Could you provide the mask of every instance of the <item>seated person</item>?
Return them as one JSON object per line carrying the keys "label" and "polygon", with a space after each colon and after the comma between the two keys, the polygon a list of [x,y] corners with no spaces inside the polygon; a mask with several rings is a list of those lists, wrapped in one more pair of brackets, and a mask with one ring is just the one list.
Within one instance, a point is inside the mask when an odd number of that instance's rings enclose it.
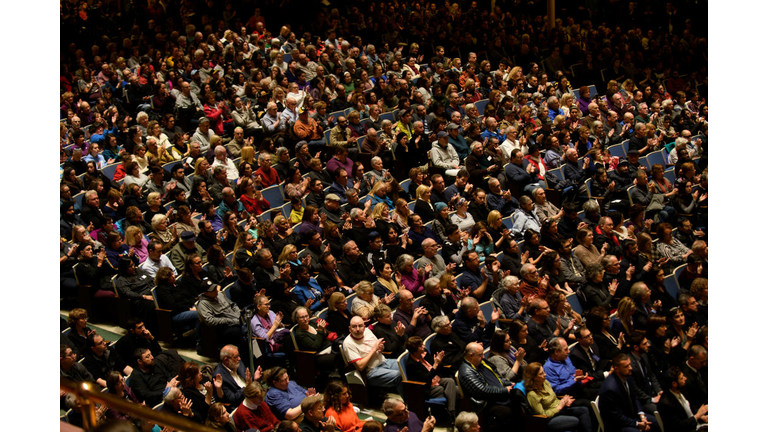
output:
{"label": "seated person", "polygon": [[443,351],[438,352],[433,355],[427,351],[422,338],[418,336],[412,336],[407,340],[406,344],[409,354],[406,366],[406,372],[410,381],[424,382],[428,384],[425,388],[424,397],[425,400],[434,398],[445,397],[447,401],[446,408],[451,419],[455,418],[455,411],[457,392],[455,380],[451,378],[443,378],[438,375],[439,368],[445,355]]}
{"label": "seated person", "polygon": [[358,316],[353,316],[350,321],[350,333],[343,343],[343,349],[350,363],[354,365],[357,370],[366,374],[369,385],[384,387],[390,387],[397,386],[400,393],[402,392],[401,385],[401,377],[397,361],[393,359],[386,359],[381,353],[384,346],[384,339],[377,339],[372,331],[366,327],[362,318]]}

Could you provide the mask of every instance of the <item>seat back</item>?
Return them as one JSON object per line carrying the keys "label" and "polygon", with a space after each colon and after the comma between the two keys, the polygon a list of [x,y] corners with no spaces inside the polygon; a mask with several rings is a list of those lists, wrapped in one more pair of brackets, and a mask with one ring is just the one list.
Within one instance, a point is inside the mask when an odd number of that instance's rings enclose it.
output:
{"label": "seat back", "polygon": [[151,295],[152,295],[155,306],[158,309],[160,309],[157,297],[156,290],[157,287],[153,287],[151,290]]}
{"label": "seat back", "polygon": [[391,112],[388,112],[380,114],[379,118],[383,121],[384,120],[389,120],[394,123],[395,121],[394,111],[389,111]]}
{"label": "seat back", "polygon": [[675,274],[669,274],[664,279],[664,286],[667,291],[672,297],[677,298],[680,289]]}
{"label": "seat back", "polygon": [[675,180],[675,175],[674,168],[672,167],[664,171],[664,176],[670,183],[674,184]]}
{"label": "seat back", "polygon": [[502,222],[504,226],[510,230],[513,228],[514,222],[513,217],[511,214],[510,216],[502,218]]}
{"label": "seat back", "polygon": [[583,309],[580,303],[576,294],[577,293],[572,293],[568,295],[567,294],[566,299],[571,306],[572,310],[580,315],[582,315],[583,311]]}
{"label": "seat back", "polygon": [[280,208],[284,204],[284,200],[283,195],[278,185],[275,185],[264,189],[261,191],[262,197],[267,200],[270,204],[270,208]]}
{"label": "seat back", "polygon": [[77,194],[72,197],[73,201],[77,204],[78,207],[82,209],[83,202],[85,193],[85,191],[83,191]]}
{"label": "seat back", "polygon": [[478,111],[479,115],[483,116],[484,109],[489,102],[489,99],[483,99],[476,102],[475,101],[475,105]]}
{"label": "seat back", "polygon": [[436,335],[436,333],[432,333],[425,339],[424,340],[424,344],[427,351],[431,353],[431,349],[430,351],[432,341],[433,341]]}
{"label": "seat back", "polygon": [[403,381],[407,381],[408,380],[406,372],[406,367],[409,354],[410,355],[409,351],[405,350],[402,354],[398,356],[397,360],[401,375]]}
{"label": "seat back", "polygon": [[328,312],[328,308],[323,308],[318,314],[318,319],[321,319],[326,320]]}
{"label": "seat back", "polygon": [[630,186],[627,190],[628,199],[631,206],[633,203],[633,201],[631,195],[632,191],[637,187],[634,185],[632,186]]}
{"label": "seat back", "polygon": [[608,147],[607,151],[608,150],[609,150],[612,157],[626,157],[626,152],[622,144],[615,144],[615,145]]}
{"label": "seat back", "polygon": [[113,163],[115,164],[108,165],[101,169],[101,171],[107,178],[111,180],[114,179],[114,176],[119,163]]}
{"label": "seat back", "polygon": [[487,301],[479,305],[481,312],[482,312],[485,319],[486,323],[490,323],[492,313],[494,308],[493,304],[491,301]]}
{"label": "seat back", "polygon": [[593,410],[598,423],[598,427],[597,432],[606,432],[605,429],[604,423],[601,417],[599,409],[599,396],[597,396],[595,400],[590,402],[590,404]]}
{"label": "seat back", "polygon": [[654,411],[654,415],[657,420],[661,432],[665,432],[663,421],[660,414],[658,410],[656,411]]}
{"label": "seat back", "polygon": [[658,164],[665,168],[666,165],[666,161],[661,149],[650,153],[646,156],[648,161],[649,169],[655,164]]}
{"label": "seat back", "polygon": [[415,211],[415,206],[416,200],[412,201],[407,204],[410,211],[413,212]]}
{"label": "seat back", "polygon": [[424,299],[425,295],[423,295],[419,297],[415,299],[414,299],[413,303],[413,307],[415,308],[419,307],[422,300]]}
{"label": "seat back", "polygon": [[222,291],[225,295],[230,301],[232,300],[231,295],[231,288],[233,287],[234,283],[234,282],[226,286]]}

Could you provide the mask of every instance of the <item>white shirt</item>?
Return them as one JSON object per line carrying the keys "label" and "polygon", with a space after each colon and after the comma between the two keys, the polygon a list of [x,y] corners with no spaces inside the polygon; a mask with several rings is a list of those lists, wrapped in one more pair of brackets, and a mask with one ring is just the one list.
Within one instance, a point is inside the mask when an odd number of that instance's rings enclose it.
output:
{"label": "white shirt", "polygon": [[[374,349],[378,343],[378,339],[370,329],[366,328],[362,339],[358,340],[353,338],[351,334],[344,339],[343,348],[350,363],[353,363],[359,361]],[[366,367],[366,374],[386,361],[384,356],[379,352],[372,356]]]}
{"label": "white shirt", "polygon": [[237,372],[230,369],[224,365],[223,365],[226,370],[232,375],[232,377],[236,383],[240,388],[244,388],[246,386],[246,382],[237,374]]}
{"label": "white shirt", "polygon": [[239,174],[238,170],[231,159],[227,158],[226,157],[224,162],[217,158],[215,158],[211,168],[215,169],[218,166],[224,166],[227,172],[227,176],[228,180],[236,180],[239,178]]}
{"label": "white shirt", "polygon": [[177,272],[175,268],[170,260],[167,255],[163,254],[160,258],[160,262],[154,262],[149,256],[140,266],[140,268],[146,271],[147,274],[153,278],[156,276],[157,271],[161,268],[168,267],[173,271],[174,276],[177,276]]}

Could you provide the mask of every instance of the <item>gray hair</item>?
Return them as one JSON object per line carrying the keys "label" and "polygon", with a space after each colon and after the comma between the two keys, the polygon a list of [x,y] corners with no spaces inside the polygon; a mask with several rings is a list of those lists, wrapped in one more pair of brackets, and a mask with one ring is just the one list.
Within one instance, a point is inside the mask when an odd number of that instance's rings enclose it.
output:
{"label": "gray hair", "polygon": [[385,119],[386,120],[382,120],[381,126],[382,128],[386,126],[390,126],[392,125],[392,121]]}
{"label": "gray hair", "polygon": [[585,212],[599,212],[600,208],[600,206],[596,200],[589,200],[584,203],[583,208]]}
{"label": "gray hair", "polygon": [[404,402],[398,399],[394,398],[388,398],[383,402],[382,407],[382,412],[387,416],[393,415],[394,409],[398,404],[404,403]]}
{"label": "gray hair", "polygon": [[431,328],[433,332],[437,332],[438,330],[450,322],[449,318],[445,315],[441,315],[434,318],[431,322]]}
{"label": "gray hair", "polygon": [[311,319],[311,314],[307,308],[303,306],[299,306],[293,311],[292,316],[293,322],[296,323],[298,322],[298,313],[302,311],[302,310],[307,312]]}
{"label": "gray hair", "polygon": [[471,109],[472,108],[476,108],[474,104],[475,103],[467,103],[464,107],[465,111],[467,111]]}
{"label": "gray hair", "polygon": [[215,147],[214,152],[216,156],[223,155],[221,154],[226,154],[226,149],[224,146],[220,145],[219,145]]}
{"label": "gray hair", "polygon": [[289,150],[285,147],[279,147],[276,151],[276,155],[280,156],[281,155],[284,153],[289,152]]}
{"label": "gray hair", "polygon": [[536,269],[535,265],[528,263],[524,264],[523,264],[520,271],[521,275],[529,273],[536,270]]}
{"label": "gray hair", "polygon": [[515,276],[510,275],[505,277],[501,280],[501,284],[504,289],[508,289],[507,288],[516,284],[519,284],[519,278]]}
{"label": "gray hair", "polygon": [[350,212],[350,218],[351,216],[352,220],[356,220],[361,212],[364,212],[364,210],[357,208],[353,208]]}
{"label": "gray hair", "polygon": [[145,112],[141,111],[137,114],[136,118],[137,122],[143,119],[144,118],[148,118],[148,114]]}
{"label": "gray hair", "polygon": [[482,143],[478,141],[474,141],[470,146],[472,152],[473,151],[479,146],[480,147],[482,147]]}
{"label": "gray hair", "polygon": [[409,254],[401,254],[397,259],[395,265],[395,270],[398,271],[405,265],[410,262],[412,264],[414,260],[413,256]]}
{"label": "gray hair", "polygon": [[182,394],[178,387],[170,387],[168,392],[163,396],[163,403],[169,405]]}
{"label": "gray hair", "polygon": [[259,161],[260,162],[264,160],[270,160],[271,157],[269,153],[267,152],[261,152],[259,155],[258,159]]}
{"label": "gray hair", "polygon": [[156,229],[157,225],[158,225],[164,221],[167,217],[165,213],[160,213],[155,215],[154,215],[151,220],[151,225],[153,229]]}
{"label": "gray hair", "polygon": [[473,412],[461,411],[456,417],[454,425],[454,432],[465,432],[471,428],[471,426],[475,424],[479,420],[477,414]]}
{"label": "gray hair", "polygon": [[424,281],[424,285],[425,291],[428,291],[434,288],[439,285],[439,279],[436,277],[430,277]]}
{"label": "gray hair", "polygon": [[684,148],[686,147],[688,142],[686,138],[682,137],[678,137],[675,141],[675,148],[681,147]]}
{"label": "gray hair", "polygon": [[237,349],[236,345],[228,344],[221,348],[220,353],[220,360],[224,362],[224,359],[231,356],[231,353],[233,349]]}
{"label": "gray hair", "polygon": [[374,156],[376,157],[371,158],[371,164],[375,163],[382,162],[382,159],[378,156]]}
{"label": "gray hair", "polygon": [[555,96],[550,96],[547,100],[547,104],[550,105],[558,102],[558,98]]}

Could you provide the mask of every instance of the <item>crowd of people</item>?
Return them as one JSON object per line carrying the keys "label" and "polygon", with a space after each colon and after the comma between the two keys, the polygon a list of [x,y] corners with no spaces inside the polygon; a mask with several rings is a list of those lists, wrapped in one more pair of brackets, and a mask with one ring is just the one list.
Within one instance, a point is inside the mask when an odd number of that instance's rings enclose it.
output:
{"label": "crowd of people", "polygon": [[[460,431],[500,430],[533,414],[545,415],[548,430],[596,431],[597,418],[589,403],[596,401],[607,430],[657,430],[662,419],[667,430],[694,431],[707,425],[708,273],[708,137],[706,16],[671,2],[613,2],[605,8],[563,6],[553,29],[547,29],[543,2],[496,1],[493,10],[476,2],[333,2],[330,8],[311,5],[312,18],[287,19],[283,9],[298,2],[260,8],[247,1],[149,1],[142,3],[62,1],[62,45],[60,85],[60,295],[72,310],[62,328],[61,377],[94,382],[111,394],[223,430],[333,431],[431,431],[438,420],[410,412],[402,399],[386,398],[380,407],[388,422],[360,421],[344,373],[357,370],[369,386],[403,395],[403,373],[424,385],[423,399],[445,398],[438,418]],[[77,304],[84,289],[95,309],[106,310],[118,297],[129,304],[128,334],[112,345],[87,325],[88,312]],[[153,334],[166,330],[203,348],[203,328],[214,333],[220,362],[208,367],[183,360],[174,349],[162,349]],[[315,385],[305,388],[290,379],[297,372],[295,350],[314,352]],[[250,334],[264,340],[263,369],[250,370]],[[117,410],[103,409],[98,416],[151,427]],[[62,395],[62,405],[78,413],[80,406],[74,395]],[[158,318],[156,307],[171,311],[171,324]]]}

